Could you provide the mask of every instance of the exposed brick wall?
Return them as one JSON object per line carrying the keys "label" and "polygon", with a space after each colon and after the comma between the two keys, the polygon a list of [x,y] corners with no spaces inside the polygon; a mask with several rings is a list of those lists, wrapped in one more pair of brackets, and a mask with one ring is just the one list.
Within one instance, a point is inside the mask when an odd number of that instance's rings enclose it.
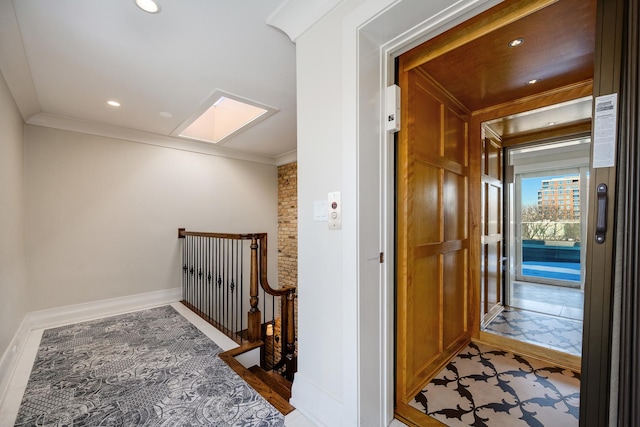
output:
{"label": "exposed brick wall", "polygon": [[[297,161],[278,167],[278,272],[279,286],[297,286],[298,256],[298,228],[297,213],[298,209],[297,186]],[[280,336],[280,319],[276,320],[274,336]],[[282,342],[275,341],[276,354],[280,354]],[[297,321],[298,315],[296,298],[295,309],[295,324],[297,337]]]}
{"label": "exposed brick wall", "polygon": [[298,233],[297,220],[297,162],[284,165],[278,167],[278,262],[279,286],[297,286]]}

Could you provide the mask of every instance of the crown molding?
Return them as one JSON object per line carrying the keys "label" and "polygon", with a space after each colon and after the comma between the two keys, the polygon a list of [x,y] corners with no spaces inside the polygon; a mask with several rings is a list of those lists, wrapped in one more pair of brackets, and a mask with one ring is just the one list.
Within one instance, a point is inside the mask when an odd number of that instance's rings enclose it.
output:
{"label": "crown molding", "polygon": [[297,161],[297,150],[294,150],[284,154],[280,155],[275,158],[275,162],[276,166],[281,166],[287,164],[292,163]]}
{"label": "crown molding", "polygon": [[[277,165],[277,157],[272,157],[216,146],[214,144],[150,133],[142,131],[111,125],[65,117],[44,113],[39,113],[28,119],[27,124],[111,138],[178,150],[222,157],[259,163],[273,165]],[[287,152],[284,156],[291,154]]]}
{"label": "crown molding", "polygon": [[285,0],[266,20],[267,24],[282,31],[295,43],[297,39],[343,0]]}

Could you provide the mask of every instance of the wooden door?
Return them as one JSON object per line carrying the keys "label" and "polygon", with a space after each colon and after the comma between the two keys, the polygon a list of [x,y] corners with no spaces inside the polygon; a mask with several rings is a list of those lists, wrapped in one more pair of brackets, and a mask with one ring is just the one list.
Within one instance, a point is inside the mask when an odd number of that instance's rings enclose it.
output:
{"label": "wooden door", "polygon": [[489,134],[487,130],[483,129],[481,171],[482,188],[481,192],[482,204],[481,243],[482,247],[481,258],[481,305],[482,327],[491,321],[503,308],[503,190],[503,158],[502,141],[498,138]]}
{"label": "wooden door", "polygon": [[[397,405],[405,404],[413,399],[419,390],[444,367],[453,356],[469,342],[468,313],[469,234],[468,213],[469,170],[468,139],[469,113],[418,68],[400,72],[400,84],[402,92],[402,118],[403,128],[398,137],[397,202],[397,241],[398,245],[397,274]],[[399,70],[403,70],[403,61],[401,57]]]}

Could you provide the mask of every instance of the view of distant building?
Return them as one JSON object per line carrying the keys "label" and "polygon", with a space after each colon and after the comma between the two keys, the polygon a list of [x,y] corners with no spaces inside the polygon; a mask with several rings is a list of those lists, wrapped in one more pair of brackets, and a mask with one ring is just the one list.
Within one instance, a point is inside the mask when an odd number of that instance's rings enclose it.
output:
{"label": "view of distant building", "polygon": [[542,180],[540,189],[538,191],[538,206],[545,212],[559,220],[563,220],[580,221],[580,175],[565,177],[548,179]]}

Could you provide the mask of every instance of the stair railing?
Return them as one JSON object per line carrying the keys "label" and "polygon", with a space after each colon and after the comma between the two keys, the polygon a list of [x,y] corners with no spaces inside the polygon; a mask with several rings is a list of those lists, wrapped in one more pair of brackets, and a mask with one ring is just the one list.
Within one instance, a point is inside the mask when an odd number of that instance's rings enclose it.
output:
{"label": "stair railing", "polygon": [[[193,232],[180,228],[178,232],[178,237],[185,240],[183,244],[182,303],[212,325],[240,344],[246,341],[253,343],[265,340],[268,330],[272,335],[276,317],[275,298],[280,298],[280,327],[281,352],[277,359],[268,364],[270,368],[278,371],[289,380],[293,380],[293,376],[297,369],[297,359],[295,353],[295,310],[296,288],[288,286],[275,289],[270,286],[267,276],[267,233],[240,234]],[[244,287],[244,278],[247,269],[245,263],[246,254],[244,249],[248,241],[250,250],[248,271],[249,275],[249,288],[247,293]],[[259,310],[261,298],[263,311]],[[246,317],[241,313],[248,309]],[[248,299],[248,307],[244,302]]]}

